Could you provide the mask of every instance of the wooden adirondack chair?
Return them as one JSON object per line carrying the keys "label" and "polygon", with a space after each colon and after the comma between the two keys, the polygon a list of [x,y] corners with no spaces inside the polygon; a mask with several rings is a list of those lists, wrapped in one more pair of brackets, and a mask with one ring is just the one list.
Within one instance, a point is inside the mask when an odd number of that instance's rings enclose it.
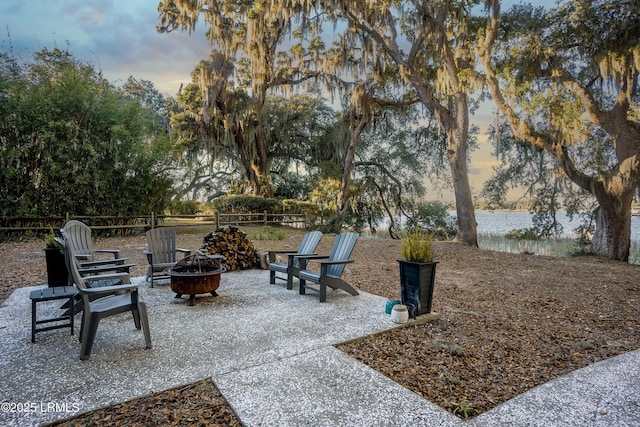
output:
{"label": "wooden adirondack chair", "polygon": [[[297,251],[293,252],[285,250],[273,251],[268,251],[268,258],[270,273],[270,284],[275,284],[276,279],[282,280],[286,280],[288,290],[293,289],[293,276],[297,277],[300,270],[300,260],[295,256],[310,255],[315,255],[315,250],[322,237],[321,231],[314,231],[305,234]],[[287,256],[287,264],[276,262],[276,255]],[[275,275],[278,272],[286,274],[286,278]]]}
{"label": "wooden adirondack chair", "polygon": [[[103,318],[128,311],[132,312],[136,329],[143,330],[145,338],[145,348],[150,349],[152,345],[151,340],[147,312],[145,303],[140,300],[138,286],[130,284],[130,275],[125,272],[106,274],[83,276],[80,271],[80,264],[72,246],[68,244],[67,248],[71,271],[74,282],[83,301],[83,312],[80,337],[81,343],[80,360],[88,359],[91,353],[99,322]],[[90,287],[92,283],[98,281],[104,284],[105,280],[115,280],[122,284],[96,287]]]}
{"label": "wooden adirondack chair", "polygon": [[[147,231],[146,236],[149,249],[142,252],[147,256],[149,266],[146,277],[146,281],[151,281],[151,288],[154,284],[154,276],[157,278],[164,278],[169,277],[163,272],[168,268],[174,266],[177,262],[177,252],[181,252],[185,258],[191,254],[191,250],[176,248],[176,231],[164,228],[155,228]],[[156,275],[153,273],[161,273]]]}
{"label": "wooden adirondack chair", "polygon": [[[357,241],[358,236],[356,233],[346,232],[338,235],[334,242],[330,255],[326,256],[298,256],[300,263],[300,269],[298,275],[300,282],[300,294],[304,295],[307,289],[319,293],[319,302],[326,302],[326,288],[341,289],[354,296],[359,294],[356,289],[342,279],[341,276],[347,263],[355,262],[349,258]],[[317,261],[320,265],[320,272],[318,272],[307,269],[307,264],[311,261]],[[309,282],[319,285],[319,289],[306,283]]]}
{"label": "wooden adirondack chair", "polygon": [[[110,249],[94,250],[91,235],[91,229],[85,224],[76,220],[71,220],[64,225],[60,230],[65,245],[74,253],[76,258],[79,262],[79,269],[98,269],[104,266],[105,271],[113,271],[112,265],[122,265],[117,271],[129,273],[129,268],[134,264],[124,264],[129,258],[120,258],[120,251],[115,249]],[[114,258],[97,259],[95,254],[112,254]],[[72,287],[73,279],[68,264],[67,266],[69,273],[68,285]]]}
{"label": "wooden adirondack chair", "polygon": [[[110,275],[114,273],[124,273],[129,274],[130,270],[136,264],[123,264],[120,259],[115,259],[113,264],[102,261],[94,262],[86,262],[81,265],[76,266],[78,273],[82,276],[96,276],[104,273],[103,280],[94,279],[91,283],[91,287],[100,287],[118,285],[122,284],[119,276],[111,277]],[[73,286],[74,282],[72,271],[70,250],[67,249],[68,244],[66,239],[55,238],[64,254],[65,266],[69,277],[68,282],[68,286]],[[74,299],[74,305],[72,312],[67,302],[60,308],[68,310],[62,315],[69,315],[69,313],[80,313],[83,309],[84,304],[81,296],[78,294]],[[76,257],[75,261],[80,265],[80,261]]]}
{"label": "wooden adirondack chair", "polygon": [[[90,227],[80,221],[72,220],[67,222],[60,231],[68,245],[70,245],[71,249],[81,263],[97,261],[95,258],[95,253],[103,253],[112,254],[115,259],[126,260],[119,257],[121,251],[113,249],[94,250],[93,247]],[[106,262],[112,262],[115,260],[106,260]]]}

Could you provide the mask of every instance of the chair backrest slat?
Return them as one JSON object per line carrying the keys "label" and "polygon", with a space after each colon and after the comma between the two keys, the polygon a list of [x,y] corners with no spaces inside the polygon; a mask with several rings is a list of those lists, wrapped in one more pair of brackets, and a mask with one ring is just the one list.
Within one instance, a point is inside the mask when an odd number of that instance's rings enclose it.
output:
{"label": "chair backrest slat", "polygon": [[[321,231],[313,231],[305,234],[298,249],[297,253],[302,254],[310,254],[314,252],[323,235]],[[294,258],[294,266],[299,268],[299,260]]]}
{"label": "chair backrest slat", "polygon": [[[329,257],[329,261],[344,261],[348,260],[357,242],[358,234],[350,232],[347,232],[337,235]],[[327,275],[335,277],[340,277],[344,271],[345,265],[343,264],[335,264],[337,265],[332,265],[327,268]]]}
{"label": "chair backrest slat", "polygon": [[65,243],[64,247],[65,253],[65,262],[73,281],[80,290],[86,289],[87,287],[79,271],[78,260],[75,252],[73,248],[72,244],[69,240],[65,239]]}
{"label": "chair backrest slat", "polygon": [[71,220],[65,224],[61,231],[67,245],[70,245],[70,249],[76,257],[80,257],[86,261],[93,261],[93,250],[91,233],[91,229],[85,224],[76,220]]}
{"label": "chair backrest slat", "polygon": [[176,233],[174,230],[162,228],[156,228],[147,231],[146,236],[149,250],[153,253],[153,263],[169,263],[176,262]]}

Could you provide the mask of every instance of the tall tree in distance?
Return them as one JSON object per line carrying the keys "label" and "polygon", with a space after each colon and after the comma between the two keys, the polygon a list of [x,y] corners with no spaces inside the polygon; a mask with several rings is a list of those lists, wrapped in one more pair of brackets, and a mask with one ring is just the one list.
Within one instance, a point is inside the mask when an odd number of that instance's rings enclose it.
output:
{"label": "tall tree in distance", "polygon": [[640,62],[640,7],[636,1],[617,1],[597,0],[567,1],[549,12],[529,6],[516,7],[508,14],[501,17],[499,0],[490,0],[492,12],[484,45],[480,50],[490,92],[500,111],[508,121],[515,136],[535,148],[550,153],[562,174],[595,198],[599,206],[596,217],[596,231],[592,241],[592,250],[595,254],[619,260],[628,260],[630,247],[631,209],[634,194],[640,183],[640,127],[638,119],[639,96],[638,89]]}
{"label": "tall tree in distance", "polygon": [[[480,1],[422,0],[402,4],[400,8],[394,3],[383,3],[371,0],[339,0],[325,2],[327,10],[332,11],[335,20],[346,20],[348,28],[338,40],[338,50],[346,59],[357,54],[369,58],[382,73],[389,69],[395,69],[404,83],[414,89],[417,97],[429,112],[435,116],[447,138],[446,154],[449,164],[455,197],[458,223],[457,240],[472,246],[477,246],[477,230],[471,188],[468,176],[468,148],[470,103],[470,93],[479,85],[475,69],[476,58],[474,48],[476,41],[477,19],[470,15],[470,9]],[[370,61],[361,61],[368,66]]]}

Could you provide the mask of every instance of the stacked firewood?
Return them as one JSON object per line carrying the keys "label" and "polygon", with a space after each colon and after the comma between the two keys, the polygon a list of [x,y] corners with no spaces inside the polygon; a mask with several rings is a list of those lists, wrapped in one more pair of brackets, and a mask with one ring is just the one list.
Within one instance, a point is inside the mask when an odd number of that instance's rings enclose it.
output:
{"label": "stacked firewood", "polygon": [[223,263],[227,271],[234,270],[252,269],[260,266],[259,258],[252,242],[247,238],[247,234],[243,232],[236,226],[229,225],[218,228],[204,237],[204,241],[201,250],[207,254],[218,254],[224,256],[225,259]]}

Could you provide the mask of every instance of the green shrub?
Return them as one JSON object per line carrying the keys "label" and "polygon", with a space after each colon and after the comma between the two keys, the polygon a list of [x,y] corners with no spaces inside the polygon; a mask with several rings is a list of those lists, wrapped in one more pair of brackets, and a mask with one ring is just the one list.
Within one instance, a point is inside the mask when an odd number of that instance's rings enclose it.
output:
{"label": "green shrub", "polygon": [[52,227],[50,227],[50,231],[46,234],[44,238],[45,246],[47,248],[57,248],[59,247],[55,238],[56,237],[54,231]]}
{"label": "green shrub", "polygon": [[271,226],[263,226],[259,231],[252,234],[252,240],[284,240],[286,236],[284,232],[280,231]]}
{"label": "green shrub", "polygon": [[530,240],[532,241],[541,239],[541,237],[534,228],[523,228],[519,229],[515,229],[511,230],[505,234],[505,238],[509,239],[518,240]]}
{"label": "green shrub", "polygon": [[171,201],[170,209],[171,214],[184,215],[192,215],[196,214],[200,212],[199,205],[195,200],[190,200],[184,201],[175,199]]}
{"label": "green shrub", "polygon": [[281,211],[281,205],[276,199],[270,199],[258,196],[242,195],[232,195],[222,197],[212,202],[217,211],[227,213],[253,213],[266,211],[269,213],[273,213]]}
{"label": "green shrub", "polygon": [[320,213],[320,208],[318,204],[314,202],[286,199],[282,201],[282,209],[283,213],[296,214],[307,214],[311,216],[316,216]]}
{"label": "green shrub", "polygon": [[586,226],[581,226],[575,229],[578,236],[575,243],[575,248],[570,255],[575,256],[587,255],[592,254],[591,247],[592,243],[591,236],[593,232],[593,228]]}

